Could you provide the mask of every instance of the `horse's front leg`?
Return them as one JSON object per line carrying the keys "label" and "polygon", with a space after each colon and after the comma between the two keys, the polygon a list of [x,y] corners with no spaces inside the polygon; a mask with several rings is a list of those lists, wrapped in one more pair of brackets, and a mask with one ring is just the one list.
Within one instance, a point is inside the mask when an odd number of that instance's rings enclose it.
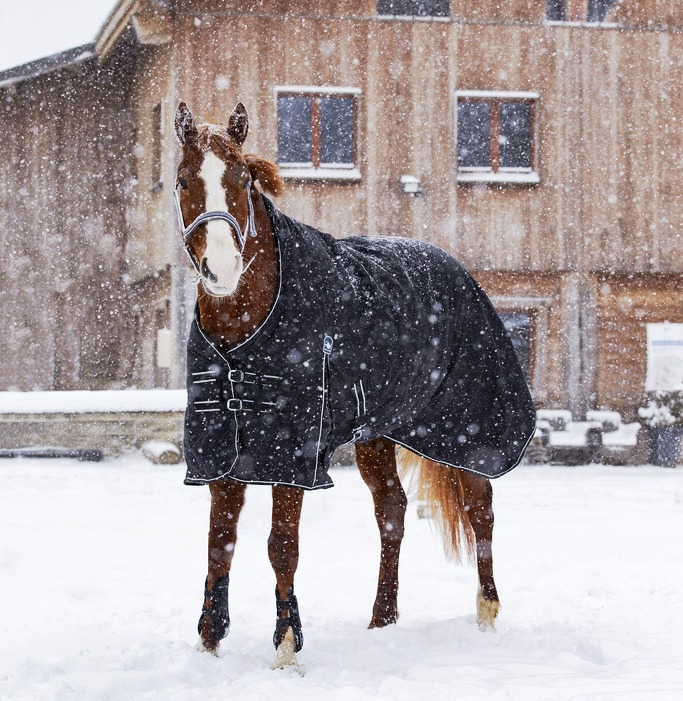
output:
{"label": "horse's front leg", "polygon": [[380,438],[363,444],[356,444],[356,456],[360,474],[372,493],[375,510],[375,515],[380,532],[381,552],[377,594],[369,627],[381,627],[394,623],[398,620],[398,574],[400,549],[404,533],[404,520],[407,504],[407,499],[398,476],[394,444],[389,440]]}
{"label": "horse's front leg", "polygon": [[210,525],[208,547],[208,574],[206,579],[204,604],[198,626],[202,648],[215,654],[220,642],[229,632],[230,622],[228,604],[228,594],[229,576],[237,534],[237,524],[244,501],[246,485],[228,480],[221,480],[209,484],[211,499]]}
{"label": "horse's front leg", "polygon": [[268,550],[270,561],[276,577],[276,626],[273,639],[277,652],[277,657],[274,667],[279,668],[296,664],[294,654],[303,647],[303,635],[297,600],[294,594],[294,576],[298,565],[299,555],[299,527],[304,490],[291,487],[274,486],[272,490],[273,503],[272,514],[272,526],[268,542]]}

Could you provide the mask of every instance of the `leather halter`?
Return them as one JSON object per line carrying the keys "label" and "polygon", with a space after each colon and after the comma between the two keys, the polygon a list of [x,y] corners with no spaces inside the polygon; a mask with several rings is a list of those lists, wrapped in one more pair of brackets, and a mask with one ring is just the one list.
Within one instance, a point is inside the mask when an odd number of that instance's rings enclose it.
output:
{"label": "leather halter", "polygon": [[189,246],[190,237],[200,226],[212,220],[219,220],[227,222],[233,230],[239,245],[241,254],[243,254],[249,232],[254,238],[257,234],[255,226],[253,205],[251,195],[251,180],[247,188],[248,218],[244,231],[240,226],[239,222],[230,212],[217,210],[203,213],[198,216],[187,227],[185,224],[178,193],[178,184],[173,192],[179,228],[183,237],[184,247],[197,273],[201,278],[200,265]]}

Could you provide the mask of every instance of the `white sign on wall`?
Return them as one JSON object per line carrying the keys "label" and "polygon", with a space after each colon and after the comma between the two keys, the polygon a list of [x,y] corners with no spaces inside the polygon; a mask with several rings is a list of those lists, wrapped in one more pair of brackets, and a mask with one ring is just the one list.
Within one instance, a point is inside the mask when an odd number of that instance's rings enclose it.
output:
{"label": "white sign on wall", "polygon": [[646,391],[662,390],[667,391],[683,390],[683,323],[655,323],[646,325],[647,329],[647,368]]}
{"label": "white sign on wall", "polygon": [[172,330],[165,328],[161,328],[157,330],[157,367],[162,368],[172,368],[172,363],[173,339]]}

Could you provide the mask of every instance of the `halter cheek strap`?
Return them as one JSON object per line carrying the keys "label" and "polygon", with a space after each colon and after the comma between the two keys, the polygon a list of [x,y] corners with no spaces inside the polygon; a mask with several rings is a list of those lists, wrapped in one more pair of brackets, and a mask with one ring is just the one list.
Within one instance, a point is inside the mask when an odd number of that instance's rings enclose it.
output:
{"label": "halter cheek strap", "polygon": [[247,201],[248,205],[248,218],[244,231],[235,217],[229,211],[213,211],[202,213],[189,225],[185,225],[179,198],[177,185],[173,193],[179,227],[182,234],[185,249],[198,275],[201,275],[199,264],[189,246],[189,239],[198,227],[212,220],[221,220],[227,222],[233,230],[237,239],[240,249],[243,254],[249,232],[253,237],[257,235],[254,218],[254,212],[251,194],[251,182],[248,187]]}

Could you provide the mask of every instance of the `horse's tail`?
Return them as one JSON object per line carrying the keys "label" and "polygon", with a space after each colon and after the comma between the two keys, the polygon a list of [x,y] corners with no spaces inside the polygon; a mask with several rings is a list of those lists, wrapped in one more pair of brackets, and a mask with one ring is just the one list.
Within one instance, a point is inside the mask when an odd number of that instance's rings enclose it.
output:
{"label": "horse's tail", "polygon": [[408,450],[400,449],[397,457],[401,476],[407,476],[410,491],[416,493],[420,506],[431,514],[433,521],[441,535],[446,556],[450,559],[462,561],[464,555],[473,563],[476,557],[476,544],[475,535],[466,506],[462,471],[444,465],[419,456]]}

